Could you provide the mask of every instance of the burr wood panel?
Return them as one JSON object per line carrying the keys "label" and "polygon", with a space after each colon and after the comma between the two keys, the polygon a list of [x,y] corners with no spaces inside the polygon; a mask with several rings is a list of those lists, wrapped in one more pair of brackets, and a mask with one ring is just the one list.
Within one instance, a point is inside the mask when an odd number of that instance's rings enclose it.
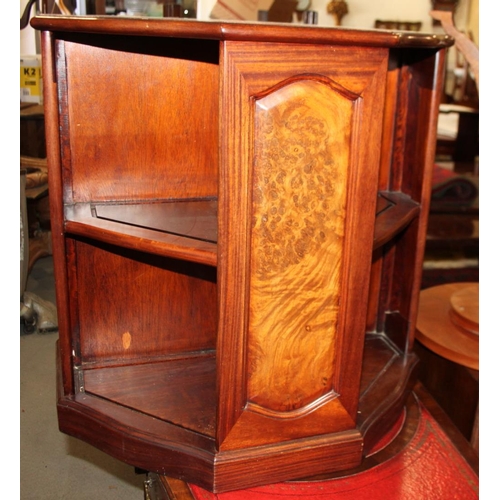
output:
{"label": "burr wood panel", "polygon": [[248,337],[248,400],[255,405],[254,411],[268,410],[284,413],[299,409],[316,401],[324,401],[324,396],[336,397],[333,380],[344,236],[348,163],[354,102],[323,82],[304,79],[289,84],[256,101],[255,126],[255,152],[253,174],[252,253],[251,258]]}

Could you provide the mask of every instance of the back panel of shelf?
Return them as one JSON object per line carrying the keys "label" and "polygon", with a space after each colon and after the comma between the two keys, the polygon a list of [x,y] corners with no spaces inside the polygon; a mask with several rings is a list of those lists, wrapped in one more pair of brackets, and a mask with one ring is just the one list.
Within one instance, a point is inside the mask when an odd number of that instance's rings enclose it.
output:
{"label": "back panel of shelf", "polygon": [[60,114],[65,203],[73,203],[95,201],[212,198],[217,195],[218,144],[218,87],[219,83],[218,42],[209,40],[161,39],[132,36],[101,37],[78,34],[66,34],[56,45],[59,53],[57,70],[60,101]]}
{"label": "back panel of shelf", "polygon": [[80,238],[68,240],[71,250],[68,271],[75,298],[72,306],[73,330],[79,334],[73,339],[77,365],[92,368],[122,364],[142,363],[182,356],[202,354],[215,348],[217,313],[216,268],[148,254]]}

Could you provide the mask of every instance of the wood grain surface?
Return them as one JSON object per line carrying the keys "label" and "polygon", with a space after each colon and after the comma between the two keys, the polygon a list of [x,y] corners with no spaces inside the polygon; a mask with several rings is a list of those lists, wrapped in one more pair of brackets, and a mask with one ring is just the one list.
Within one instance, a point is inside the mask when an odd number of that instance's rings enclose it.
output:
{"label": "wood grain surface", "polygon": [[479,370],[479,336],[471,334],[453,322],[449,314],[452,309],[451,299],[454,294],[472,286],[471,283],[452,283],[424,289],[421,293],[416,328],[416,337],[422,344],[435,353],[449,360],[475,370]]}
{"label": "wood grain surface", "polygon": [[250,277],[248,379],[248,397],[251,402],[268,409],[284,412],[300,408],[329,392],[333,392],[333,373],[343,251],[350,136],[354,103],[323,83],[312,80],[303,80],[283,87],[257,101],[255,122],[255,163],[253,174],[252,254]]}

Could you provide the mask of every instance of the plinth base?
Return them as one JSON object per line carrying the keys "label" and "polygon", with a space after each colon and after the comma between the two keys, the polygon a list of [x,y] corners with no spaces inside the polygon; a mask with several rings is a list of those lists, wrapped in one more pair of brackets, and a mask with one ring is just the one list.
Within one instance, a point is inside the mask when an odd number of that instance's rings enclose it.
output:
{"label": "plinth base", "polygon": [[380,443],[380,448],[372,455],[368,456],[358,468],[340,473],[314,477],[299,481],[293,481],[229,492],[215,495],[194,485],[162,476],[150,475],[146,485],[146,498],[153,500],[247,500],[255,498],[261,500],[282,500],[286,498],[301,498],[310,500],[314,498],[355,500],[391,500],[419,500],[423,498],[441,500],[445,498],[478,499],[479,485],[477,455],[452,425],[422,386],[418,385],[416,391],[411,394],[401,418]]}

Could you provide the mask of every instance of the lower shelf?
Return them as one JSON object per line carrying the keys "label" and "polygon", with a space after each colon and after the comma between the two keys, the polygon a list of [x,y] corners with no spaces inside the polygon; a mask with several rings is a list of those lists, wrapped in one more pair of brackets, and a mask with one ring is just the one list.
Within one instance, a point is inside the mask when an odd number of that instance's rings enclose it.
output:
{"label": "lower shelf", "polygon": [[361,383],[361,388],[358,409],[358,417],[357,426],[364,438],[364,456],[369,455],[377,442],[395,423],[408,396],[416,382],[418,359],[415,354],[404,355],[388,340],[384,334],[366,334]]}
{"label": "lower shelf", "polygon": [[125,407],[213,438],[215,434],[216,395],[215,391],[216,383],[215,358],[211,356],[136,365],[104,368],[84,371],[84,391]]}
{"label": "lower shelf", "polygon": [[60,396],[58,403],[59,424],[61,431],[86,441],[116,458],[139,468],[187,480],[212,491],[225,491],[283,480],[296,479],[313,474],[351,468],[358,465],[362,455],[370,452],[370,448],[398,417],[405,400],[412,387],[416,358],[402,355],[383,335],[367,334],[366,338],[359,410],[358,429],[258,447],[219,452],[216,447],[216,368],[214,355],[126,366],[118,366],[88,369],[83,372],[83,391],[74,396]]}

